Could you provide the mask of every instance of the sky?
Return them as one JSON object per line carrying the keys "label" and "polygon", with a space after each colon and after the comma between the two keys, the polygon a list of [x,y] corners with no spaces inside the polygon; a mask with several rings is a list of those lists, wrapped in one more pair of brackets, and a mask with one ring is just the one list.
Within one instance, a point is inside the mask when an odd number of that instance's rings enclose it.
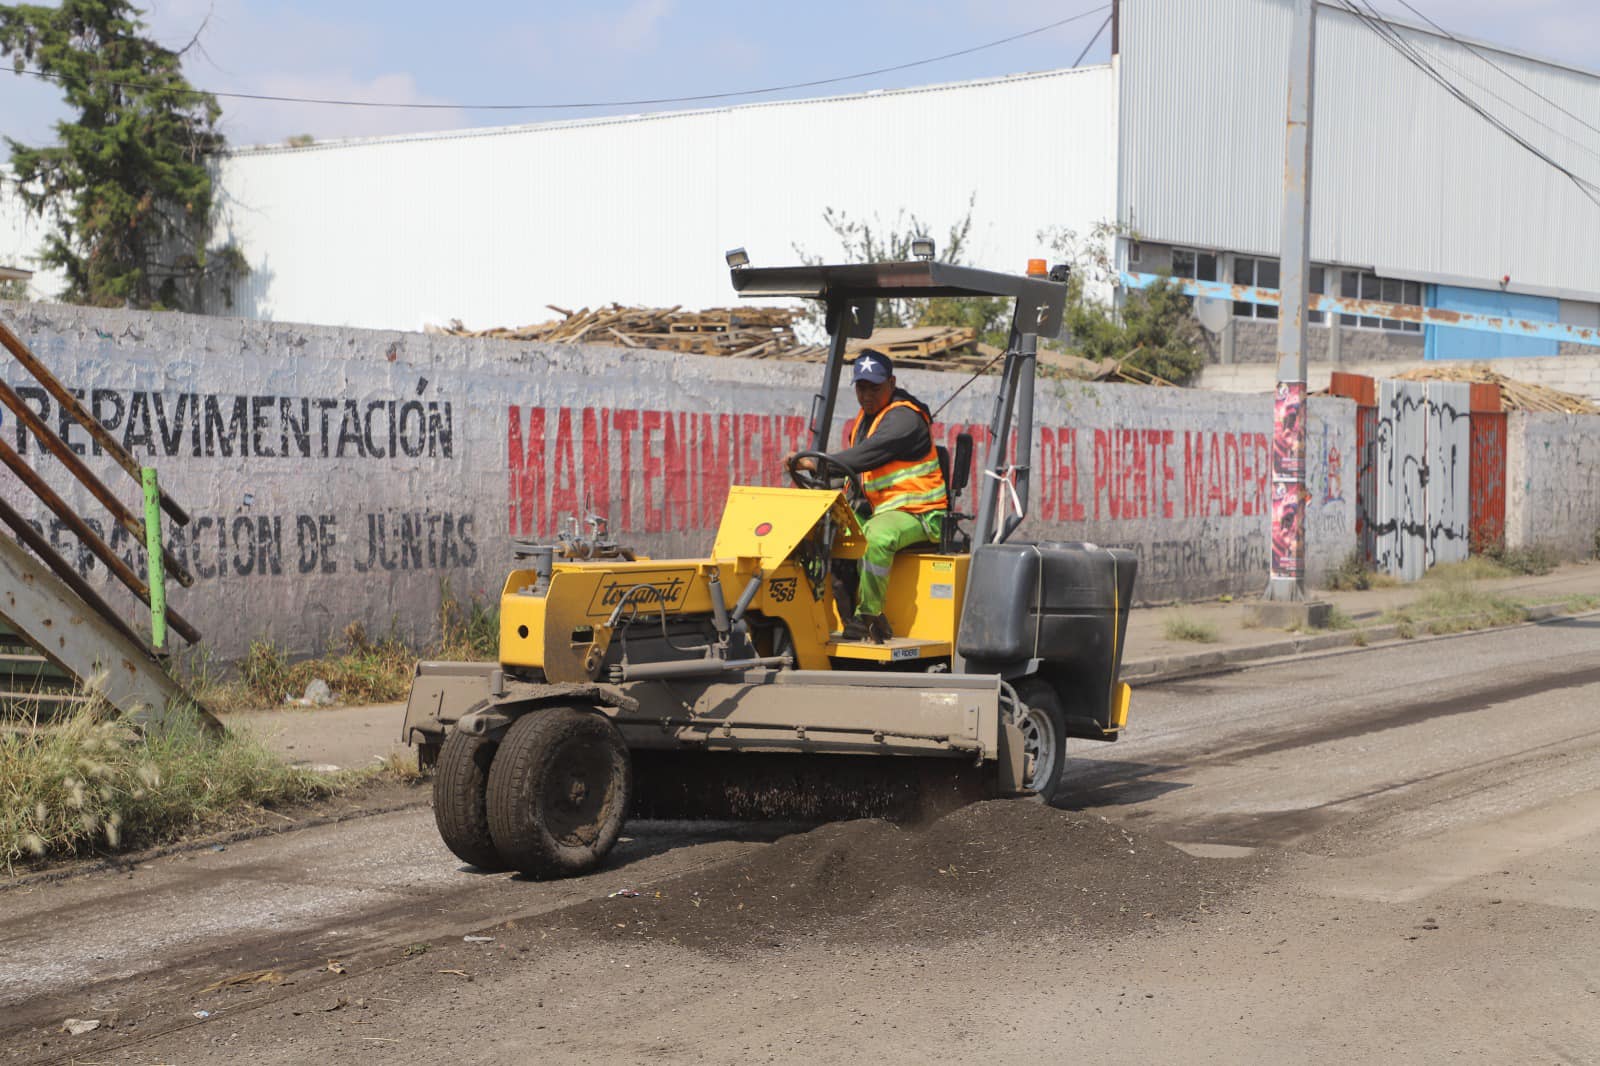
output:
{"label": "sky", "polygon": [[[443,105],[429,110],[393,110],[223,99],[223,131],[232,145],[271,144],[304,133],[322,139],[505,125],[609,114],[715,106],[717,101],[605,108],[504,111],[473,109],[472,104],[566,104],[721,93],[836,77],[927,59],[1083,15],[1064,26],[960,57],[841,83],[725,101],[731,103],[818,96],[973,79],[1071,66],[1093,39],[1084,63],[1107,61],[1109,31],[1097,34],[1110,11],[1101,0],[814,0],[803,3],[717,0],[591,0],[581,3],[491,1],[450,5],[402,0],[146,0],[145,19],[154,38],[176,50],[199,38],[185,54],[184,69],[192,85],[213,91]],[[1600,65],[1592,43],[1600,39],[1600,5],[1591,0],[1410,0],[1412,5],[1451,31],[1590,69]],[[54,123],[67,115],[54,86],[29,76],[0,73],[0,133],[27,145],[52,142]],[[1376,0],[1380,10],[1402,12],[1396,0]]]}

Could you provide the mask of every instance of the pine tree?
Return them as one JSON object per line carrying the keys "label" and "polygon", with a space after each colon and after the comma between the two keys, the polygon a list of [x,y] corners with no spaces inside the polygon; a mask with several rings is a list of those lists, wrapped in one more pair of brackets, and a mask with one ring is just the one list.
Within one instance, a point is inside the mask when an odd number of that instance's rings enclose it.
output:
{"label": "pine tree", "polygon": [[181,55],[147,38],[139,10],[123,0],[63,0],[59,7],[0,4],[0,55],[9,56],[18,75],[31,71],[58,83],[75,117],[57,123],[58,145],[31,148],[6,137],[22,202],[50,225],[40,260],[66,274],[65,301],[98,305],[201,310],[207,291],[229,292],[231,281],[246,270],[242,255],[233,247],[209,248],[215,200],[208,159],[223,149],[225,140],[216,127],[222,110],[213,96],[193,90],[180,71]]}

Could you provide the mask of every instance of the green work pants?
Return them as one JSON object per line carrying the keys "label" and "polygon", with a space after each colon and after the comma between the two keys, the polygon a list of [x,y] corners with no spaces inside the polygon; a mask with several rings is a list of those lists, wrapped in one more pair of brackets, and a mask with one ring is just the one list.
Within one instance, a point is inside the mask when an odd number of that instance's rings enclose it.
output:
{"label": "green work pants", "polygon": [[860,566],[856,612],[857,616],[875,616],[883,613],[892,562],[897,551],[917,544],[938,541],[943,519],[943,511],[912,514],[897,509],[874,513],[863,525],[866,541],[866,550]]}

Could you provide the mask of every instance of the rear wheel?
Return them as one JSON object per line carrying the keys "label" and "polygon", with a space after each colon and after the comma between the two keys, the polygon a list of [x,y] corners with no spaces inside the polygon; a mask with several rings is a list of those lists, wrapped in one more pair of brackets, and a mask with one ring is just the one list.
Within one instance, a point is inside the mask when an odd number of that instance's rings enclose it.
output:
{"label": "rear wheel", "polygon": [[1046,803],[1052,802],[1061,789],[1064,776],[1066,747],[1065,716],[1058,697],[1052,686],[1039,678],[1020,683],[1016,688],[1021,705],[1016,708],[1015,719],[1024,739],[1024,786],[1039,795]]}
{"label": "rear wheel", "polygon": [[440,835],[449,850],[464,862],[488,871],[502,871],[508,866],[497,852],[489,830],[486,793],[490,770],[498,745],[490,739],[452,730],[438,752],[433,784],[433,803],[436,822]]}
{"label": "rear wheel", "polygon": [[498,852],[509,865],[533,877],[571,876],[596,868],[616,842],[626,814],[631,788],[631,767],[627,748],[615,724],[599,713],[563,707],[538,709],[519,718],[502,738],[500,753],[491,767],[488,790],[489,828]]}

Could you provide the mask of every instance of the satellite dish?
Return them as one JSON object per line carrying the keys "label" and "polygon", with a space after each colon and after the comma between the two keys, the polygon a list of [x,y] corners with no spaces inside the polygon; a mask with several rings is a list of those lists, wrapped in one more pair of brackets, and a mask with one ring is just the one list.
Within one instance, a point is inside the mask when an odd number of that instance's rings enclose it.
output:
{"label": "satellite dish", "polygon": [[1220,333],[1229,323],[1232,313],[1231,301],[1222,298],[1200,296],[1196,298],[1194,308],[1196,316],[1203,327],[1213,333]]}

